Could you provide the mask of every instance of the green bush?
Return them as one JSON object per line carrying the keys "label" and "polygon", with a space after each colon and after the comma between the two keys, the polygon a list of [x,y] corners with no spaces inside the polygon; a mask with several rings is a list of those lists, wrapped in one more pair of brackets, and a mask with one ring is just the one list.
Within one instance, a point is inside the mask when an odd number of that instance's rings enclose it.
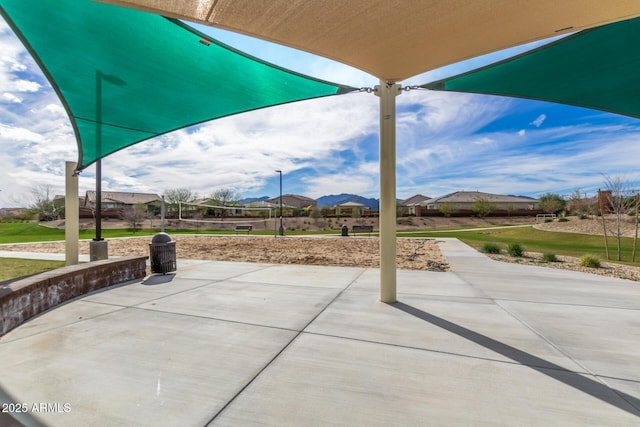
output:
{"label": "green bush", "polygon": [[555,254],[551,253],[544,253],[542,257],[542,262],[547,262],[545,263],[554,262],[560,262],[560,261]]}
{"label": "green bush", "polygon": [[553,219],[547,218],[543,221],[546,223],[554,222],[553,221]]}
{"label": "green bush", "polygon": [[483,252],[493,254],[499,254],[501,251],[500,247],[497,244],[493,243],[485,243],[482,248]]}
{"label": "green bush", "polygon": [[580,213],[579,215],[578,213],[578,218],[582,220],[587,219],[588,217],[588,215],[584,213]]}
{"label": "green bush", "polygon": [[520,244],[514,243],[509,245],[507,250],[509,254],[510,255],[514,257],[519,257],[523,256],[524,252],[523,248]]}
{"label": "green bush", "polygon": [[569,219],[563,216],[563,217],[558,218],[558,222],[565,222],[569,221]]}
{"label": "green bush", "polygon": [[601,263],[599,259],[598,258],[593,256],[586,255],[581,258],[580,263],[581,266],[595,268],[599,268],[601,267]]}

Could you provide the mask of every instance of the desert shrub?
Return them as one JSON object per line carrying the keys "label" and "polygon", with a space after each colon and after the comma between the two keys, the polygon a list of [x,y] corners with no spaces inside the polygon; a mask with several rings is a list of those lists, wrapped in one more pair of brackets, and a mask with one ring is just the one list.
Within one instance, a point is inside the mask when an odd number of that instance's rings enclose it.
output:
{"label": "desert shrub", "polygon": [[563,217],[558,218],[558,222],[565,222],[569,221],[569,219],[563,216]]}
{"label": "desert shrub", "polygon": [[542,261],[547,263],[550,262],[560,262],[560,261],[555,254],[551,253],[544,253],[542,257]]}
{"label": "desert shrub", "polygon": [[578,218],[582,220],[587,219],[588,217],[588,215],[584,213],[580,213],[579,215],[578,213]]}
{"label": "desert shrub", "polygon": [[499,254],[501,251],[500,247],[497,244],[493,243],[485,243],[482,248],[483,252],[493,254]]}
{"label": "desert shrub", "polygon": [[520,244],[514,243],[509,245],[507,250],[509,254],[510,255],[514,257],[519,257],[523,256],[524,252],[523,248]]}
{"label": "desert shrub", "polygon": [[601,263],[599,259],[596,257],[588,255],[586,255],[582,257],[580,261],[580,265],[584,267],[599,268],[601,267]]}

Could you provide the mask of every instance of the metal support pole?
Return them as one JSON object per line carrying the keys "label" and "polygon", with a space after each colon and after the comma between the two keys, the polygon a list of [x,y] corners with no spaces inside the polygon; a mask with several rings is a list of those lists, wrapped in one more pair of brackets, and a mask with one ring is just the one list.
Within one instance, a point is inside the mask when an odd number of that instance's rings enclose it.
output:
{"label": "metal support pole", "polygon": [[108,258],[108,247],[107,242],[102,237],[102,192],[101,185],[102,177],[101,158],[103,154],[102,141],[102,114],[103,105],[102,94],[104,81],[116,86],[123,86],[127,83],[115,76],[106,74],[99,70],[96,70],[95,90],[96,94],[96,152],[98,159],[96,162],[96,212],[95,210],[96,233],[95,237],[90,244],[90,260],[95,261]]}
{"label": "metal support pole", "polygon": [[101,235],[102,227],[102,218],[101,214],[102,210],[102,197],[101,182],[102,178],[101,167],[101,159],[96,160],[96,180],[95,184],[96,190],[95,213],[95,236],[94,241],[99,241],[103,240]]}
{"label": "metal support pole", "polygon": [[162,195],[161,198],[161,232],[165,232],[165,214],[166,210],[165,205],[165,195]]}
{"label": "metal support pole", "polygon": [[397,84],[381,81],[375,92],[380,98],[380,244],[380,301],[386,303],[396,303],[396,298],[396,117],[395,113],[396,107],[395,97],[400,93],[401,87]]}
{"label": "metal support pole", "polygon": [[279,201],[280,207],[280,221],[279,234],[280,236],[284,236],[283,222],[283,205],[282,184],[282,171],[280,170],[275,171],[278,172],[280,176],[280,197]]}
{"label": "metal support pole", "polygon": [[79,217],[78,178],[75,172],[77,164],[76,162],[67,161],[65,164],[65,265],[75,265],[79,263]]}

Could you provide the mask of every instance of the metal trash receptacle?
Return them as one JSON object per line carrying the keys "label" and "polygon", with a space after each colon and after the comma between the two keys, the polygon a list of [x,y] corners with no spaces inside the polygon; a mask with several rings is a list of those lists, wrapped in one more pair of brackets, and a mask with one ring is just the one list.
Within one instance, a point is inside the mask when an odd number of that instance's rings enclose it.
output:
{"label": "metal trash receptacle", "polygon": [[176,242],[172,240],[170,236],[164,232],[160,232],[153,237],[150,245],[150,264],[152,273],[159,273],[166,274],[170,272],[176,271]]}

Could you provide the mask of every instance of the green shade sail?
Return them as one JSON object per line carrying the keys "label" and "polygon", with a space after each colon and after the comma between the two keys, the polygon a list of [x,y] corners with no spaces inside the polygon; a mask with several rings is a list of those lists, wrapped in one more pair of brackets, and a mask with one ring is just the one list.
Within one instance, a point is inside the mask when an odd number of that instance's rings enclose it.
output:
{"label": "green shade sail", "polygon": [[75,131],[79,149],[78,169],[82,170],[97,160],[130,145],[180,128],[239,113],[289,102],[349,92],[356,89],[323,81],[275,66],[233,49],[177,21],[157,15],[86,0],[0,0],[0,11],[33,56],[57,92],[69,115]]}
{"label": "green shade sail", "polygon": [[548,101],[590,108],[640,118],[640,85],[637,80],[640,73],[640,17],[583,31],[550,44],[515,57],[463,74],[423,85],[427,89],[500,95]]}

